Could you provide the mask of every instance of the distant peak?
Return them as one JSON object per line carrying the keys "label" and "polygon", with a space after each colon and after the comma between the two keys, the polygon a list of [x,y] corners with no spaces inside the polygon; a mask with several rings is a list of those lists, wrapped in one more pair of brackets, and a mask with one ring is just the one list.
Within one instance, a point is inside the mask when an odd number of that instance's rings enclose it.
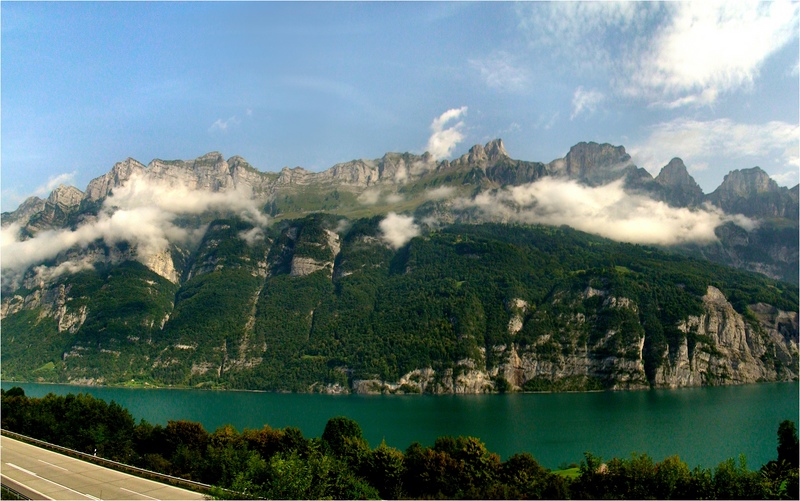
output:
{"label": "distant peak", "polygon": [[665,166],[665,168],[676,169],[681,169],[686,170],[686,167],[682,159],[678,157],[676,157],[671,159],[669,163]]}
{"label": "distant peak", "polygon": [[491,160],[498,159],[504,157],[509,157],[509,156],[504,147],[502,139],[498,138],[487,143],[484,148],[486,154],[490,161]]}
{"label": "distant peak", "polygon": [[656,179],[656,181],[663,185],[667,185],[686,184],[687,180],[692,179],[682,159],[675,157],[666,165],[662,168]]}
{"label": "distant peak", "polygon": [[223,155],[219,152],[217,151],[213,151],[205,154],[198,158],[197,160],[211,160],[211,159],[215,160],[220,161],[224,159]]}
{"label": "distant peak", "polygon": [[72,206],[79,205],[84,195],[82,191],[70,185],[61,184],[53,190],[48,198],[48,203],[70,207]]}
{"label": "distant peak", "polygon": [[607,155],[611,154],[621,156],[623,156],[627,154],[624,146],[615,146],[608,143],[584,142],[580,142],[570,148],[568,155],[584,155],[588,154],[597,155]]}
{"label": "distant peak", "polygon": [[780,190],[777,184],[764,170],[757,166],[752,168],[739,170],[734,170],[725,175],[724,180],[717,190],[722,192],[735,193],[742,196],[749,196],[758,193],[771,192]]}

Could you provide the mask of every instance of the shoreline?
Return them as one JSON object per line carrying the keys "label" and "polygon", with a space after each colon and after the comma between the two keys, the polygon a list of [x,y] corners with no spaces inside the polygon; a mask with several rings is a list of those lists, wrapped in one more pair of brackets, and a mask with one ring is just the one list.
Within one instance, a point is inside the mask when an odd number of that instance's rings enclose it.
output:
{"label": "shoreline", "polygon": [[626,389],[573,390],[555,391],[518,391],[474,393],[389,393],[356,393],[352,392],[342,393],[309,392],[253,389],[196,387],[188,386],[159,386],[147,384],[134,386],[122,384],[87,384],[64,382],[0,380],[0,384],[5,385],[25,384],[56,385],[83,388],[121,389],[142,390],[189,390],[217,392],[267,393],[272,394],[321,395],[334,397],[341,396],[360,396],[364,397],[385,396],[405,397],[410,396],[427,396],[438,397],[461,396],[516,395],[576,394],[645,392],[650,391],[694,389],[720,387],[736,387],[786,383],[799,383],[798,379],[778,381],[766,381],[747,383],[738,383],[715,385],[683,386],[679,387],[658,387]]}

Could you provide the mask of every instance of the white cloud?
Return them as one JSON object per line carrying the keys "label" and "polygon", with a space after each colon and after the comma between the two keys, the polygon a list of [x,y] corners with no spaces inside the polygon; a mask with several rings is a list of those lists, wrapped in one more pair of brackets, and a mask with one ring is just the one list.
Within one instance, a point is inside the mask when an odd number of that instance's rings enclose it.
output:
{"label": "white cloud", "polygon": [[797,148],[800,137],[800,126],[786,122],[774,121],[763,124],[741,124],[728,119],[721,119],[710,121],[699,121],[683,118],[679,118],[672,121],[661,123],[651,127],[649,136],[642,142],[631,146],[629,150],[636,164],[655,173],[675,156],[681,157],[687,164],[696,164],[694,170],[700,170],[711,158],[716,161],[746,157],[752,158],[757,161],[777,154],[785,165],[800,166],[800,153]]}
{"label": "white cloud", "polygon": [[384,194],[378,189],[367,189],[360,194],[357,199],[361,204],[370,206],[378,204],[382,199],[385,203],[392,204],[398,203],[405,200],[404,195],[397,193],[390,193]]}
{"label": "white cloud", "polygon": [[42,265],[32,268],[35,275],[34,281],[40,284],[51,282],[62,275],[73,274],[86,270],[93,269],[94,265],[91,259],[85,259],[66,261],[55,266],[49,267]]}
{"label": "white cloud", "polygon": [[232,116],[226,120],[221,119],[217,119],[209,128],[209,132],[226,132],[230,126],[235,125],[239,125],[240,121],[236,116]]}
{"label": "white cloud", "polygon": [[414,217],[403,215],[399,215],[391,211],[378,225],[383,235],[383,239],[396,250],[403,246],[414,237],[419,236],[421,232],[420,228],[414,221]]}
{"label": "white cloud", "polygon": [[539,53],[548,53],[559,68],[567,66],[593,76],[608,67],[618,58],[626,39],[646,30],[646,26],[663,13],[663,5],[653,2],[521,2],[516,5],[520,29],[528,38],[533,48]]}
{"label": "white cloud", "polygon": [[479,71],[481,77],[488,87],[502,90],[517,91],[524,90],[528,87],[530,78],[528,70],[518,64],[511,55],[503,51],[498,51],[485,58],[481,59],[470,59],[469,63],[471,67]]}
{"label": "white cloud", "polygon": [[453,204],[459,209],[476,209],[488,218],[505,222],[521,222],[530,224],[567,225],[579,230],[620,241],[641,244],[672,245],[690,242],[706,243],[716,241],[714,229],[728,220],[749,229],[755,228],[755,223],[742,216],[727,216],[719,209],[709,205],[700,210],[671,207],[665,203],[643,196],[626,193],[623,187],[625,181],[619,180],[600,187],[588,187],[575,181],[558,178],[546,177],[536,182],[491,192],[484,192],[471,199],[458,199]]}
{"label": "white cloud", "polygon": [[385,196],[385,198],[387,203],[391,204],[395,204],[401,202],[405,199],[403,195],[398,193],[391,193]]}
{"label": "white cloud", "polygon": [[593,89],[585,91],[581,85],[574,92],[572,103],[573,111],[569,119],[572,120],[583,113],[593,114],[598,106],[605,98],[603,93]]}
{"label": "white cloud", "polygon": [[539,2],[523,3],[517,7],[520,30],[528,36],[532,48],[539,53],[549,53],[553,72],[567,67],[570,76],[584,76],[591,79],[601,78],[609,82],[614,94],[642,99],[652,106],[670,109],[712,105],[724,94],[751,88],[765,62],[780,49],[797,40],[800,3],[791,1],[749,2],[722,0],[689,2]]}
{"label": "white cloud", "polygon": [[544,114],[540,114],[534,128],[539,129],[550,130],[556,123],[560,115],[560,112],[556,112],[549,116]]}
{"label": "white cloud", "polygon": [[367,189],[360,194],[357,199],[359,202],[365,205],[373,205],[377,204],[379,200],[381,195],[380,190],[376,189]]}
{"label": "white cloud", "polygon": [[468,107],[464,106],[460,108],[448,110],[438,117],[434,119],[430,127],[433,132],[428,141],[426,150],[437,159],[442,159],[450,156],[454,150],[455,146],[463,140],[463,135],[461,131],[464,125],[464,121],[458,121],[452,127],[445,128],[445,126],[452,121],[457,120],[467,112]]}
{"label": "white cloud", "polygon": [[635,94],[642,93],[650,97],[666,94],[675,98],[662,103],[668,107],[713,103],[721,93],[752,85],[766,59],[797,36],[798,14],[798,3],[779,1],[761,3],[720,1],[681,2],[670,5],[675,9],[669,23],[657,33],[651,45],[636,62],[629,91]]}
{"label": "white cloud", "polygon": [[[260,228],[266,227],[270,220],[259,208],[260,203],[253,198],[247,188],[223,192],[209,192],[189,189],[179,181],[172,180],[174,184],[161,181],[154,181],[141,176],[134,176],[105,200],[102,209],[96,218],[73,229],[46,230],[38,233],[32,238],[21,241],[18,224],[7,225],[0,235],[3,277],[19,275],[32,266],[54,258],[73,247],[84,248],[99,240],[110,246],[123,242],[131,244],[136,250],[137,258],[145,262],[151,257],[168,249],[169,243],[185,243],[193,241],[196,237],[195,233],[173,223],[179,216],[197,214],[214,210],[234,214]],[[252,232],[242,238],[255,239],[257,235]],[[69,271],[69,266],[63,268],[64,272]]]}
{"label": "white cloud", "polygon": [[264,241],[265,237],[264,231],[263,227],[255,226],[249,230],[241,231],[238,235],[238,237],[243,240],[249,245],[252,246],[260,242]]}
{"label": "white cloud", "polygon": [[429,200],[441,200],[449,198],[453,196],[456,192],[456,188],[452,186],[441,186],[436,188],[430,189],[425,192],[425,198]]}

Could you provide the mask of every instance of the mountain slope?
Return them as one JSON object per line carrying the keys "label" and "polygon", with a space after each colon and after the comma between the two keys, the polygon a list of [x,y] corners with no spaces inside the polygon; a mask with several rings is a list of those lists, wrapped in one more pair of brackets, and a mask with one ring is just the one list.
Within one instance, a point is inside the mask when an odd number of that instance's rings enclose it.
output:
{"label": "mountain slope", "polygon": [[[759,168],[731,172],[717,191],[704,196],[680,159],[673,159],[656,178],[634,165],[623,146],[579,142],[564,157],[546,164],[512,159],[498,139],[450,161],[435,161],[429,154],[389,153],[376,160],[352,160],[317,173],[298,168],[262,173],[240,158],[211,153],[190,161],[120,162],[82,191],[62,185],[45,200],[31,198],[12,213],[3,213],[2,309],[3,377],[56,381],[121,383],[133,380],[159,384],[307,391],[477,392],[513,389],[617,389],[784,380],[797,378],[798,189],[780,188]],[[732,270],[711,261],[761,273],[761,277]],[[602,237],[658,247],[618,243]]]}
{"label": "mountain slope", "polygon": [[[495,225],[458,225],[422,234],[397,251],[389,248],[381,237],[380,218],[348,221],[336,216],[316,215],[274,226],[259,245],[229,244],[250,225],[234,219],[212,222],[200,247],[190,260],[188,278],[179,289],[139,265],[122,264],[107,271],[89,271],[66,277],[47,290],[22,291],[4,305],[3,378],[120,383],[132,378],[158,384],[306,391],[382,391],[470,393],[511,389],[623,389],[782,380],[797,378],[797,288],[701,261],[677,257],[652,248],[620,244],[564,228]],[[36,329],[51,341],[35,360],[21,356]]]}

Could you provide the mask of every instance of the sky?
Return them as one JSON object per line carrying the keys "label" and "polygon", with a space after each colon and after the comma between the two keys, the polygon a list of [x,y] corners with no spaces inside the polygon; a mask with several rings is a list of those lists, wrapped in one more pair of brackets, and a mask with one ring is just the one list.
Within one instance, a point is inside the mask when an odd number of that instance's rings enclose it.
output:
{"label": "sky", "polygon": [[13,210],[28,196],[46,197],[60,182],[84,189],[89,181],[130,156],[145,164],[154,159],[192,159],[211,151],[242,156],[262,172],[297,166],[317,171],[357,158],[378,158],[387,152],[430,152],[438,158],[454,158],[499,136],[512,158],[545,162],[563,157],[576,142],[591,141],[625,146],[637,165],[655,174],[674,157],[681,157],[706,194],[714,190],[730,170],[761,166],[783,187],[797,185],[800,166],[800,81],[798,32],[800,3],[706,2],[695,3],[613,2],[550,3],[438,2],[257,2],[0,3],[0,174],[2,211]]}

